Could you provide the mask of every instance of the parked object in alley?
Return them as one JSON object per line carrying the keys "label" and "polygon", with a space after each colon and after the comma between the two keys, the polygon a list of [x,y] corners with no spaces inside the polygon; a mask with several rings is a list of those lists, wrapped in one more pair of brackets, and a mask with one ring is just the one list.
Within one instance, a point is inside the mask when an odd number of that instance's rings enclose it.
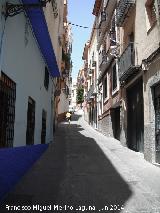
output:
{"label": "parked object in alley", "polygon": [[71,117],[71,113],[69,112],[66,113],[66,118],[70,125]]}

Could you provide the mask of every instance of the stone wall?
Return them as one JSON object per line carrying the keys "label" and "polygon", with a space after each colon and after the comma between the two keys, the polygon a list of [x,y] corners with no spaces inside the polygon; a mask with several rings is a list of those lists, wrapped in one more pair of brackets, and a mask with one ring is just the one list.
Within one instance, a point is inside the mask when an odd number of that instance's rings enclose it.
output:
{"label": "stone wall", "polygon": [[103,117],[103,118],[98,121],[98,130],[104,134],[105,135],[111,137],[113,137],[113,133],[112,126],[111,118],[110,114],[107,115]]}

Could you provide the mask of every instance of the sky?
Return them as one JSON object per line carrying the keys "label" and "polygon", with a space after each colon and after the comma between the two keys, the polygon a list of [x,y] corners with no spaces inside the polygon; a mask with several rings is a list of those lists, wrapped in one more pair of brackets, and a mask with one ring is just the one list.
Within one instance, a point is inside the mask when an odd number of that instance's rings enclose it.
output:
{"label": "sky", "polygon": [[72,55],[73,67],[72,74],[73,80],[76,79],[79,69],[81,69],[81,68],[83,64],[82,56],[84,48],[85,43],[89,40],[92,29],[93,24],[95,16],[93,15],[92,14],[94,4],[95,0],[68,0],[68,21],[72,23],[73,24],[89,27],[88,29],[83,28],[72,25],[73,42],[72,47]]}

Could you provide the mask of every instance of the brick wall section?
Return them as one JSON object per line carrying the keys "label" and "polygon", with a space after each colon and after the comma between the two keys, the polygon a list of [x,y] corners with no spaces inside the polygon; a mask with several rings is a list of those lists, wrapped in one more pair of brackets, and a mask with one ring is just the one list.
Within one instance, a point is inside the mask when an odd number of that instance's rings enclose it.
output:
{"label": "brick wall section", "polygon": [[113,133],[112,126],[111,117],[112,116],[108,115],[102,118],[102,119],[98,121],[98,130],[104,134],[105,135],[111,137],[113,137]]}

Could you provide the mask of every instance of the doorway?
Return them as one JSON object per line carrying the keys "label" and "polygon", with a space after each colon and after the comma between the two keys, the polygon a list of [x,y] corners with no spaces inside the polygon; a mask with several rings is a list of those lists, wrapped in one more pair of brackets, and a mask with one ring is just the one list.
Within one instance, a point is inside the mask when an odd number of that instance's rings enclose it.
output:
{"label": "doorway", "polygon": [[35,121],[35,101],[30,97],[29,96],[28,103],[27,119],[27,124],[26,139],[26,144],[29,145],[33,145],[34,143],[34,137]]}
{"label": "doorway", "polygon": [[128,105],[127,114],[127,138],[127,143],[129,148],[135,151],[144,153],[144,115],[143,96],[143,83],[142,79],[140,79],[131,87],[127,89],[127,107]]}
{"label": "doorway", "polygon": [[117,108],[113,108],[111,111],[111,116],[112,126],[113,134],[114,138],[117,138],[115,139],[120,140],[120,107],[115,107]]}
{"label": "doorway", "polygon": [[155,133],[156,145],[155,149],[156,147],[156,162],[159,163],[160,163],[160,84],[158,85],[154,88],[154,95],[155,99],[154,97],[155,113]]}

